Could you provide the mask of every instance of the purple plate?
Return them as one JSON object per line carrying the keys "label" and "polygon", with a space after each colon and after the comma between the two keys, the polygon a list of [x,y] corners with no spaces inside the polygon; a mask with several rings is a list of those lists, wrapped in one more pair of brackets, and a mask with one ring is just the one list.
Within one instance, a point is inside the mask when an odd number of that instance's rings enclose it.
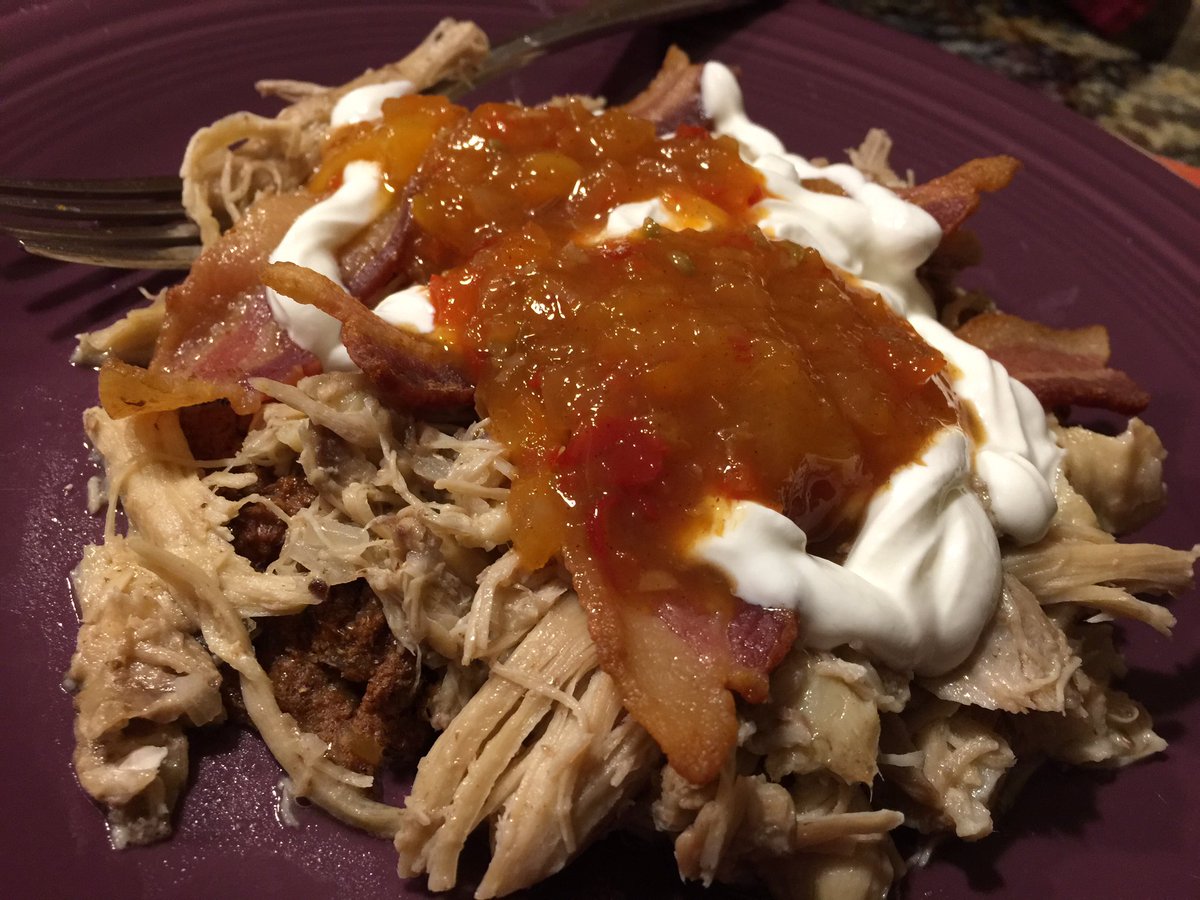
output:
{"label": "purple plate", "polygon": [[[706,23],[608,39],[540,63],[486,93],[535,100],[567,90],[626,97],[649,76],[668,41],[739,66],[751,113],[801,153],[836,156],[872,126],[885,126],[897,140],[897,165],[931,177],[975,156],[1007,151],[1027,164],[1013,188],[987,200],[976,222],[987,249],[987,262],[971,278],[1007,308],[1058,326],[1105,322],[1113,334],[1116,364],[1132,373],[1155,397],[1148,416],[1174,454],[1166,465],[1173,506],[1143,536],[1188,546],[1200,535],[1200,477],[1187,462],[1200,442],[1197,348],[1200,344],[1200,193],[1069,111],[913,39],[818,5],[797,2],[757,16],[729,15]],[[100,525],[83,511],[88,464],[78,417],[94,397],[94,377],[67,366],[73,334],[113,318],[163,277],[41,262],[2,239],[0,264],[7,323],[0,336],[10,420],[0,437],[6,601],[0,611],[0,683],[3,723],[0,841],[6,852],[8,896],[206,897],[215,895],[421,897],[420,886],[396,882],[391,848],[306,810],[299,828],[283,828],[274,817],[275,766],[255,740],[220,731],[196,741],[194,781],[170,843],[119,853],[108,848],[101,814],[81,793],[71,772],[71,702],[59,685],[74,643],[75,616],[66,581],[81,544],[96,537]],[[570,3],[425,3],[208,0],[168,3],[151,0],[0,2],[0,173],[8,175],[129,175],[174,172],[189,132],[235,108],[268,109],[251,88],[257,77],[289,77],[335,83],[401,54],[446,13],[475,19],[501,38]],[[908,898],[1198,896],[1200,835],[1200,614],[1177,602],[1180,624],[1173,642],[1130,628],[1128,688],[1148,705],[1171,748],[1164,755],[1116,774],[1047,769],[1037,776],[989,841],[944,850],[901,891]],[[679,888],[665,847],[649,854],[625,841],[608,841],[588,852],[572,874],[549,881],[536,897],[702,895]]]}

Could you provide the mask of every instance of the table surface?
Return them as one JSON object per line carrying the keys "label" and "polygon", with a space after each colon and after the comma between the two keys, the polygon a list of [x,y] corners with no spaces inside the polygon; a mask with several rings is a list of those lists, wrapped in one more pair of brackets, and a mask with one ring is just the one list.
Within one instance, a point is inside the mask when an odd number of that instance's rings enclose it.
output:
{"label": "table surface", "polygon": [[1092,119],[1111,132],[1151,152],[1193,167],[1200,165],[1200,0],[1153,3],[1149,19],[1110,39],[1097,34],[1064,0],[984,0],[968,3],[957,0],[825,0],[833,5],[929,40],[954,53],[1022,83]]}

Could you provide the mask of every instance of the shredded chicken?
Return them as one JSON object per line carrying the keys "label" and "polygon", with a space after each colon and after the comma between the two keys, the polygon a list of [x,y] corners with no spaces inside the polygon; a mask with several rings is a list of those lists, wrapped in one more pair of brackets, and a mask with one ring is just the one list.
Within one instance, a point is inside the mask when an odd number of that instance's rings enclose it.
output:
{"label": "shredded chicken", "polygon": [[1003,558],[1005,572],[1016,577],[1034,593],[1042,604],[1069,603],[1092,607],[1108,615],[1128,617],[1145,623],[1168,635],[1176,619],[1167,609],[1137,598],[1134,593],[1176,594],[1193,585],[1193,567],[1200,554],[1200,546],[1189,550],[1175,550],[1155,544],[1120,543],[1100,527],[1093,510],[1065,479],[1060,478],[1055,486],[1058,511],[1045,538],[1033,546],[1010,551]]}
{"label": "shredded chicken", "polygon": [[990,834],[993,826],[991,814],[1003,778],[1017,759],[997,727],[999,714],[940,700],[926,699],[908,710],[902,720],[894,720],[888,755],[882,760],[886,779],[915,802],[905,809],[907,821],[927,832],[951,828],[960,838],[974,840]]}
{"label": "shredded chicken", "polygon": [[970,705],[1019,713],[1029,710],[1062,711],[1067,682],[1081,663],[1070,648],[1066,635],[1043,610],[1032,593],[1014,577],[1006,575],[1000,606],[969,659],[947,675],[922,680],[923,686],[936,696],[965,706]]}
{"label": "shredded chicken", "polygon": [[[877,850],[891,849],[886,834],[904,821],[901,813],[891,810],[872,809],[861,791],[820,773],[796,779],[791,790],[763,775],[738,775],[732,759],[718,780],[702,787],[690,784],[668,766],[662,774],[660,792],[652,810],[657,829],[676,834],[675,849],[681,876],[710,884],[717,879],[728,882],[744,881],[761,866],[770,869],[780,862],[829,855],[842,856],[855,849],[874,845]],[[784,879],[769,883],[778,896],[792,898],[819,896],[826,866],[819,863],[792,868]],[[859,884],[860,893],[831,893],[827,896],[858,897],[883,897],[892,878],[880,882],[869,876]],[[864,876],[876,867],[866,866]]]}
{"label": "shredded chicken", "polygon": [[1074,628],[1078,635],[1073,642],[1083,664],[1073,674],[1067,690],[1064,715],[1040,713],[1016,720],[1013,724],[1022,754],[1041,753],[1054,759],[1074,765],[1091,764],[1122,766],[1163,750],[1167,744],[1154,731],[1148,714],[1142,705],[1111,685],[1125,673],[1125,665],[1113,643],[1111,627],[1102,623]]}
{"label": "shredded chicken", "polygon": [[[488,830],[492,856],[474,896],[496,898],[529,887],[557,871],[606,830],[641,821],[670,838],[682,879],[762,886],[782,900],[879,900],[904,872],[889,835],[902,824],[972,840],[988,835],[1005,786],[1045,758],[1076,764],[1123,765],[1163,749],[1144,708],[1115,687],[1125,671],[1107,620],[1120,615],[1169,633],[1173,614],[1136,594],[1175,594],[1189,587],[1199,551],[1117,542],[1112,535],[1139,527],[1163,506],[1162,448],[1153,429],[1136,419],[1117,438],[1051,423],[1066,452],[1055,517],[1045,538],[1029,547],[1003,547],[1003,594],[973,653],[951,673],[918,679],[875,663],[854,645],[819,652],[797,643],[771,675],[769,699],[737,707],[738,741],[716,779],[693,785],[667,764],[654,740],[624,708],[616,682],[599,667],[597,647],[567,572],[557,560],[531,571],[513,545],[508,499],[516,469],[487,421],[435,421],[442,408],[389,403],[368,372],[249,379],[263,404],[216,439],[189,444],[190,407],[118,417],[88,409],[84,428],[105,464],[105,480],[89,493],[108,508],[104,544],[86,548],[74,580],[83,622],[68,678],[77,708],[75,765],[82,787],[106,808],[116,846],[162,839],[188,777],[187,730],[232,717],[256,729],[283,769],[288,798],[308,798],[342,820],[394,842],[402,876],[423,876],[433,892],[458,888],[460,860],[471,835]],[[300,187],[314,168],[336,99],[355,87],[403,77],[420,87],[472,69],[488,48],[476,26],[445,20],[416,52],[338,88],[288,81],[260,82],[259,90],[291,103],[274,120],[237,113],[196,134],[184,159],[185,201],[208,244],[260,195]],[[947,323],[957,327],[991,303],[954,285],[956,272],[977,259],[977,241],[959,226],[985,192],[1012,177],[1012,160],[983,161],[919,189],[892,169],[887,134],[874,128],[849,159],[871,179],[926,202],[950,232],[920,273]],[[81,336],[77,361],[145,364],[163,325],[162,298],[101,331]],[[698,121],[698,68],[676,52],[645,101],[672,123]],[[412,724],[394,745],[415,754],[433,738],[402,808],[380,803],[374,773],[386,771],[380,735]],[[336,629],[355,629],[372,652],[357,655]],[[325,725],[361,721],[373,727],[332,733]],[[351,316],[367,316],[347,294]]]}
{"label": "shredded chicken", "polygon": [[848,783],[871,784],[877,772],[880,703],[885,692],[876,670],[867,662],[849,662],[829,653],[811,652],[797,646],[773,676],[772,701],[746,712],[755,729],[744,743],[746,749],[764,757],[765,772],[775,781],[786,775],[830,771]]}
{"label": "shredded chicken", "polygon": [[611,679],[598,672],[595,649],[587,633],[586,619],[572,596],[559,601],[502,664],[492,664],[489,680],[478,690],[422,760],[395,839],[401,875],[427,874],[430,890],[447,890],[456,883],[458,860],[468,836],[485,820],[494,821],[492,860],[475,895],[480,898],[499,896],[530,885],[559,869],[642,786],[659,751],[652,740],[621,709]]}
{"label": "shredded chicken", "polygon": [[[227,525],[238,505],[222,498],[203,484],[174,413],[150,414],[115,420],[96,407],[85,413],[85,429],[92,444],[104,457],[110,494],[118,495],[132,530],[160,549],[177,555],[215,577],[230,602],[243,615],[293,613],[316,601],[309,589],[310,577],[299,574],[260,573],[233,550]],[[110,506],[108,535],[115,533],[115,506]]]}
{"label": "shredded chicken", "polygon": [[165,585],[142,565],[123,539],[115,538],[103,545],[88,548],[73,578],[81,615],[81,630],[67,678],[76,691],[75,766],[82,788],[109,809],[110,832],[115,845],[144,844],[170,834],[170,814],[188,777],[187,741],[180,726],[201,726],[225,718],[219,692],[220,678],[209,654],[197,639],[194,614],[179,604]]}
{"label": "shredded chicken", "polygon": [[[254,655],[244,616],[295,611],[316,600],[307,588],[310,576],[258,573],[232,551],[226,526],[234,505],[211,492],[199,479],[174,413],[147,414],[115,422],[96,408],[85,415],[88,434],[105,458],[110,491],[125,508],[129,530],[124,539],[116,534],[115,507],[110,507],[105,545],[89,550],[77,579],[81,596],[94,611],[94,627],[82,641],[70,676],[77,685],[77,726],[84,737],[76,763],[86,790],[111,808],[114,820],[131,827],[117,833],[116,840],[150,841],[168,834],[170,809],[186,776],[186,750],[176,728],[146,729],[140,720],[202,724],[221,717],[214,658],[239,673],[246,713],[302,795],[309,795],[332,813],[376,833],[392,833],[395,811],[363,795],[370,781],[324,759],[324,742],[303,732],[279,709],[269,679]],[[123,577],[132,590],[114,597],[111,579]],[[165,678],[144,667],[150,663],[185,678]],[[103,635],[125,634],[127,643],[117,647]],[[124,716],[138,716],[137,725],[122,732]],[[114,764],[127,770],[124,780],[111,777]],[[126,667],[138,678],[110,676]],[[207,653],[195,642],[202,637]]]}
{"label": "shredded chicken", "polygon": [[74,364],[93,367],[98,367],[111,356],[127,363],[144,366],[150,361],[165,315],[165,292],[159,292],[148,306],[133,309],[120,319],[103,329],[78,335],[79,342],[71,360]]}
{"label": "shredded chicken", "polygon": [[261,82],[259,90],[293,101],[272,120],[246,112],[234,113],[199,131],[190,139],[182,165],[184,208],[199,227],[204,245],[214,242],[225,225],[235,222],[261,192],[286,192],[303,184],[315,167],[334,104],[346,92],[365,85],[404,79],[423,89],[445,78],[466,76],[488,52],[487,36],[475,24],[444,19],[423,43],[402,60],[367,72],[337,89],[293,82]]}
{"label": "shredded chicken", "polygon": [[1127,533],[1145,524],[1161,511],[1167,500],[1162,469],[1166,453],[1154,429],[1135,417],[1120,435],[1110,436],[1080,427],[1057,428],[1056,437],[1066,451],[1065,474],[1069,482],[1087,501],[1095,513],[1099,526],[1112,534]]}
{"label": "shredded chicken", "polygon": [[904,177],[899,176],[892,167],[890,157],[894,142],[885,130],[877,128],[870,128],[859,147],[846,149],[846,154],[851,164],[877,183],[889,188],[901,188],[912,187],[915,182],[911,169]]}

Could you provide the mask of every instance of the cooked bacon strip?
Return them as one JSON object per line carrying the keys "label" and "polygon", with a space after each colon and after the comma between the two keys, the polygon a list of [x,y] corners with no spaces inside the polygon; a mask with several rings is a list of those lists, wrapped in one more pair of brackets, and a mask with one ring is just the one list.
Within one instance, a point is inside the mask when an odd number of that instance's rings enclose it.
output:
{"label": "cooked bacon strip", "polygon": [[900,188],[895,192],[908,201],[919,206],[935,218],[947,235],[956,231],[979,206],[981,193],[991,193],[1002,189],[1009,184],[1020,166],[1020,162],[1010,156],[997,156],[971,160],[947,174],[911,188]]}
{"label": "cooked bacon strip", "polygon": [[[101,406],[115,420],[139,413],[169,411],[229,398],[231,389],[197,379],[169,373],[152,371],[128,364],[111,356],[100,368],[98,389]],[[235,386],[233,394],[241,393]]]}
{"label": "cooked bacon strip", "polygon": [[796,616],[788,610],[765,608],[744,602],[739,608],[727,628],[727,637],[736,667],[757,673],[769,673],[780,663],[795,641],[797,634]]}
{"label": "cooked bacon strip", "polygon": [[393,408],[420,413],[444,413],[471,405],[474,398],[474,386],[459,369],[451,353],[431,340],[389,324],[374,314],[333,281],[309,269],[288,262],[278,262],[263,268],[262,280],[271,288],[299,302],[310,304],[343,323],[342,338],[350,357],[372,383],[384,403]]}
{"label": "cooked bacon strip", "polygon": [[350,294],[363,301],[368,301],[380,294],[401,272],[404,260],[402,255],[413,227],[408,197],[399,198],[389,210],[364,229],[341,253],[339,263],[343,280]]}
{"label": "cooked bacon strip", "polygon": [[1058,329],[1005,314],[985,313],[966,322],[957,332],[958,336],[982,349],[1006,367],[1011,375],[1029,387],[1047,410],[1072,405],[1096,407],[1127,415],[1138,414],[1149,404],[1149,395],[1124,372],[1108,367],[1110,349],[1107,331],[1103,326],[1096,325],[1075,329]]}
{"label": "cooked bacon strip", "polygon": [[700,88],[701,65],[692,63],[686,53],[676,46],[672,46],[668,51],[660,70],[643,91],[621,108],[628,113],[654,122],[659,135],[673,132],[683,125],[708,125],[702,106]]}
{"label": "cooked bacon strip", "polygon": [[293,343],[273,320],[258,272],[296,217],[314,202],[311,196],[301,193],[261,198],[241,222],[204,251],[183,282],[167,291],[165,319],[149,371],[184,379],[196,379],[222,389],[238,413],[250,413],[259,406],[259,396],[248,384],[253,376],[293,383],[305,374],[317,371],[317,360]]}
{"label": "cooked bacon strip", "polygon": [[[641,517],[665,499],[653,494],[669,464],[666,443],[632,423],[611,419],[573,436],[555,462],[562,479],[558,483],[584,511],[584,520],[572,526],[564,538],[563,557],[585,611],[602,669],[615,680],[627,710],[656,740],[675,770],[694,783],[705,784],[718,775],[735,747],[738,729],[734,692],[753,703],[767,700],[770,671],[781,662],[796,638],[796,617],[791,611],[753,606],[731,595],[725,586],[709,591],[702,581],[685,585],[660,572],[658,588],[647,585],[645,560],[638,560],[621,536],[628,534],[629,513]],[[526,469],[523,478],[537,477]]]}
{"label": "cooked bacon strip", "polygon": [[633,597],[613,597],[593,572],[577,577],[588,565],[567,549],[580,599],[588,613],[589,631],[597,647],[602,666],[621,686],[623,704],[664,750],[673,768],[694,784],[706,784],[716,777],[736,746],[738,725],[733,690],[751,702],[764,702],[769,694],[767,674],[781,662],[797,637],[796,617],[791,611],[757,607],[732,598],[730,608],[719,610],[702,608],[677,598],[664,597],[656,606],[634,601]]}

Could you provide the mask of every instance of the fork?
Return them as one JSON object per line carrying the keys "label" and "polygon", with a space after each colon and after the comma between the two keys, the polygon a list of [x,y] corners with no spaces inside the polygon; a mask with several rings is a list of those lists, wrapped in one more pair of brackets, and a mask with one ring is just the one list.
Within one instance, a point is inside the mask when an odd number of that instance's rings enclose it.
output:
{"label": "fork", "polygon": [[[108,179],[29,179],[0,177],[0,232],[16,238],[28,253],[64,261],[117,268],[152,269],[187,269],[200,252],[198,229],[187,217],[181,204],[181,179],[176,176]],[[744,6],[759,0],[596,0],[579,9],[563,14],[493,49],[469,80],[446,80],[427,88],[425,92],[455,99],[482,83],[515,71],[546,53],[590,40],[617,30]]]}

